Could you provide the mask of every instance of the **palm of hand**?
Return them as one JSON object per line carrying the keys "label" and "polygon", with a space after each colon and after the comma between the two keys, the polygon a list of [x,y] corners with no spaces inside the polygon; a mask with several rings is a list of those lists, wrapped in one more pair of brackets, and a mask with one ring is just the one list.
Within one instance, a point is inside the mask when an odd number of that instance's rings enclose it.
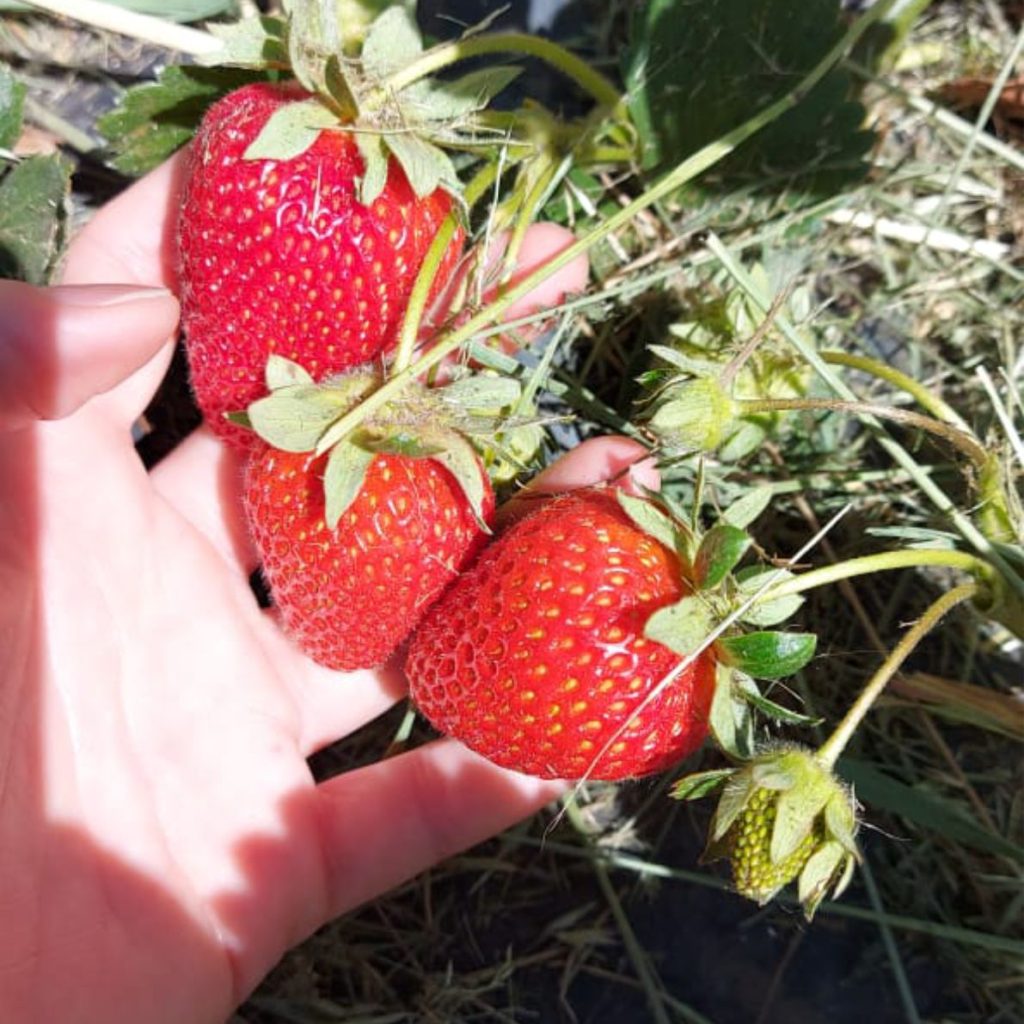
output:
{"label": "palm of hand", "polygon": [[[127,430],[165,370],[176,308],[168,296],[134,313],[125,305],[118,349],[87,372],[102,378],[109,363],[121,371],[71,415],[0,433],[0,474],[7,496],[0,512],[0,846],[0,1018],[24,1021],[222,1021],[286,949],[331,917],[510,823],[550,799],[556,789],[496,769],[452,743],[439,742],[314,786],[305,758],[314,750],[363,724],[401,696],[401,681],[385,672],[341,675],[315,667],[285,640],[270,614],[259,610],[246,581],[254,563],[238,519],[239,464],[205,431],[191,438],[149,475],[142,469]],[[167,281],[162,258],[174,196],[174,164],[151,176],[101,213],[75,245],[66,272],[67,281]],[[551,488],[592,482],[636,458],[634,445],[596,447],[562,463],[549,478]],[[53,329],[51,360],[62,360],[59,323]],[[53,393],[74,392],[56,368]]]}

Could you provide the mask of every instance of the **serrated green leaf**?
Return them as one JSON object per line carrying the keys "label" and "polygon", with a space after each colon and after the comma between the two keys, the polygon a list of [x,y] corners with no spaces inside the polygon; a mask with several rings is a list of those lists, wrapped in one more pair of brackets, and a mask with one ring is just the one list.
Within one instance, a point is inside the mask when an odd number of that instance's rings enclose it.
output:
{"label": "serrated green leaf", "polygon": [[287,34],[285,22],[279,18],[267,16],[254,16],[231,23],[212,23],[207,26],[208,30],[222,42],[221,48],[197,58],[199,65],[212,66],[218,65],[255,68],[284,68],[288,66]]}
{"label": "serrated green leaf", "polygon": [[38,285],[46,284],[55,270],[62,252],[67,232],[71,166],[63,157],[55,155],[28,157],[14,166],[0,181],[0,278],[11,278]]}
{"label": "serrated green leaf", "polygon": [[[838,0],[809,0],[797,5],[788,0],[706,0],[698,5],[688,0],[650,0],[636,9],[625,66],[630,111],[644,145],[643,165],[649,169],[675,164],[723,135],[783,95],[826,54],[842,33]],[[837,69],[825,77],[795,108],[776,120],[716,167],[716,182],[731,190],[740,180],[762,185],[776,180],[778,189],[798,183],[802,188],[834,196],[843,185],[863,177],[873,135],[864,129],[864,106],[850,98],[853,91],[849,74]]]}
{"label": "serrated green leaf", "polygon": [[344,438],[332,448],[326,462],[323,481],[325,501],[325,523],[332,531],[358,495],[370,465],[376,455]]}
{"label": "serrated green leaf", "polygon": [[314,378],[298,363],[277,354],[270,354],[265,370],[265,381],[269,391],[274,391],[279,389],[296,385],[314,385]]}
{"label": "serrated green leaf", "polygon": [[733,768],[725,768],[706,771],[688,775],[674,783],[669,794],[674,799],[691,801],[702,798],[715,790],[737,771]]}
{"label": "serrated green leaf", "polygon": [[719,747],[732,758],[743,760],[750,758],[754,751],[754,718],[749,704],[743,697],[743,691],[756,687],[752,680],[723,663],[717,663],[715,687],[709,715],[709,729]]}
{"label": "serrated green leaf", "polygon": [[385,144],[402,167],[415,194],[423,199],[440,187],[457,194],[460,189],[459,179],[451,160],[443,150],[413,133],[399,131],[384,137]]}
{"label": "serrated green leaf", "polygon": [[243,154],[245,160],[265,159],[288,160],[300,155],[314,144],[324,129],[339,128],[338,116],[318,99],[312,99],[287,104],[276,109]]}
{"label": "serrated green leaf", "polygon": [[410,11],[402,6],[395,6],[387,9],[372,23],[364,41],[361,57],[365,72],[373,78],[384,79],[393,72],[411,63],[422,53],[423,47],[419,29]]}
{"label": "serrated green leaf", "polygon": [[768,506],[773,498],[774,492],[771,486],[763,485],[750,491],[727,508],[722,514],[722,520],[740,529],[745,529],[758,519]]}
{"label": "serrated green leaf", "polygon": [[25,86],[17,80],[6,65],[0,64],[0,148],[12,149],[21,134],[25,91]]}
{"label": "serrated green leaf", "polygon": [[437,390],[437,395],[450,404],[466,409],[489,409],[497,410],[510,407],[519,401],[522,391],[519,381],[506,377],[475,374],[451,383]]}
{"label": "serrated green leaf", "polygon": [[467,500],[478,524],[483,531],[490,534],[491,530],[484,515],[484,502],[487,491],[487,487],[478,456],[470,443],[461,437],[453,436],[447,448],[431,457],[445,467],[455,478]]}
{"label": "serrated green leaf", "polygon": [[745,699],[759,711],[773,720],[782,724],[802,726],[814,726],[820,724],[824,719],[809,716],[793,711],[768,699],[758,692],[750,691],[744,693]]}
{"label": "serrated green leaf", "polygon": [[751,677],[773,680],[795,673],[810,661],[816,649],[817,638],[814,634],[761,631],[738,636],[720,639],[716,645],[723,660]]}
{"label": "serrated green leaf", "polygon": [[150,171],[190,140],[206,109],[220,97],[246,84],[266,79],[264,74],[235,68],[204,68],[196,66],[171,65],[161,72],[157,81],[136,86],[124,92],[115,108],[98,119],[97,128],[108,141],[108,161],[121,173],[137,176]]}
{"label": "serrated green leaf", "polygon": [[663,645],[683,657],[693,654],[705,643],[715,628],[713,613],[699,597],[690,595],[673,604],[655,611],[648,619],[644,627],[644,636]]}
{"label": "serrated green leaf", "polygon": [[[770,601],[754,603],[741,617],[741,621],[751,625],[764,627],[776,625],[790,618],[801,607],[805,600],[802,595],[794,594]],[[745,601],[763,589],[776,585],[791,577],[792,573],[786,570],[763,566],[752,566],[738,571],[735,576],[741,601]]]}
{"label": "serrated green leaf", "polygon": [[403,111],[412,123],[454,121],[486,108],[494,97],[506,88],[523,70],[514,66],[501,66],[473,71],[453,81],[435,80],[421,80],[412,84],[400,93],[399,100]]}
{"label": "serrated green leaf", "polygon": [[310,385],[298,384],[281,388],[251,404],[247,410],[253,427],[260,437],[275,447],[288,452],[312,452],[328,427],[345,412],[346,404],[333,389]]}
{"label": "serrated green leaf", "polygon": [[831,795],[831,786],[810,786],[805,784],[795,786],[782,792],[776,803],[776,816],[771,838],[769,852],[772,863],[778,864],[794,853],[813,828],[815,820]]}
{"label": "serrated green leaf", "polygon": [[693,566],[693,578],[699,590],[709,590],[719,585],[732,570],[750,547],[751,539],[745,531],[728,523],[718,523],[703,536]]}
{"label": "serrated green leaf", "polygon": [[677,528],[672,519],[658,508],[653,502],[629,494],[618,487],[615,495],[619,504],[632,522],[643,532],[655,539],[670,551],[677,551]]}

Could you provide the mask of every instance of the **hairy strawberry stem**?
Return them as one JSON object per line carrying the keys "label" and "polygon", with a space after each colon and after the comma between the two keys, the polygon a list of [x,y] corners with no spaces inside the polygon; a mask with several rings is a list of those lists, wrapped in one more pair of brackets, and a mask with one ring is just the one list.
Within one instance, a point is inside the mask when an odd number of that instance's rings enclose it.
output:
{"label": "hairy strawberry stem", "polygon": [[816,753],[816,758],[823,766],[832,769],[859,725],[887,684],[920,642],[953,607],[977,597],[980,588],[976,582],[967,582],[951,589],[930,605],[917,622],[909,629],[872,677],[834,731]]}
{"label": "hairy strawberry stem", "polygon": [[943,439],[968,456],[978,469],[984,468],[990,458],[989,453],[972,435],[959,428],[931,417],[908,410],[894,408],[881,404],[838,399],[785,398],[781,399],[735,399],[734,403],[739,414],[809,410],[814,411],[852,413],[874,416],[923,430]]}
{"label": "hairy strawberry stem", "polygon": [[[454,208],[442,224],[429,249],[417,275],[404,316],[391,372],[394,376],[405,370],[411,361],[436,276],[462,216],[462,211]],[[495,181],[499,168],[496,163],[489,163],[482,167],[464,189],[462,196],[464,206],[467,211],[483,196]]]}
{"label": "hairy strawberry stem", "polygon": [[939,420],[970,434],[970,428],[955,410],[937,396],[928,388],[913,378],[878,360],[852,353],[842,351],[828,350],[821,353],[822,360],[827,364],[844,366],[869,374],[898,388],[911,396],[927,412]]}
{"label": "hairy strawberry stem", "polygon": [[887,13],[894,0],[884,0],[874,5],[854,23],[818,64],[786,94],[722,137],[710,143],[689,157],[631,202],[593,228],[590,232],[500,294],[483,309],[439,341],[417,361],[395,375],[356,409],[339,419],[323,436],[317,450],[322,453],[355,428],[365,416],[394,397],[411,378],[423,375],[479,332],[495,323],[509,306],[527,295],[543,282],[608,236],[631,222],[639,213],[674,192],[733,152],[737,147],[798,104],[806,95],[852,48],[868,28]]}

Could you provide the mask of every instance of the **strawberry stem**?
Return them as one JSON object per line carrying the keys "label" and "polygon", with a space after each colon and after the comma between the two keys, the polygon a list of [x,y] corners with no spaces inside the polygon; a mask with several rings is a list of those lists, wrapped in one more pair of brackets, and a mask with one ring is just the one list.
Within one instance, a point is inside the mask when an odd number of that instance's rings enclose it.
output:
{"label": "strawberry stem", "polygon": [[769,603],[781,598],[805,592],[817,587],[868,574],[910,568],[943,567],[960,570],[971,574],[979,584],[987,584],[993,575],[992,567],[980,557],[962,551],[930,549],[910,549],[897,551],[889,551],[855,558],[829,565],[794,576],[764,590],[755,600],[755,604]]}
{"label": "strawberry stem", "polygon": [[988,452],[972,435],[961,429],[931,417],[908,410],[894,408],[879,404],[839,399],[785,398],[781,399],[735,399],[734,404],[738,413],[742,415],[759,413],[806,410],[863,414],[904,424],[927,432],[942,438],[968,456],[979,469],[986,465],[990,457]]}
{"label": "strawberry stem", "polygon": [[[393,376],[404,371],[412,360],[423,319],[438,270],[461,219],[459,209],[453,209],[445,219],[432,242],[417,275],[404,316],[397,347],[391,370]],[[498,164],[489,163],[479,170],[463,191],[462,198],[466,210],[471,209],[493,183],[498,173]]]}
{"label": "strawberry stem", "polygon": [[601,222],[588,233],[496,297],[487,306],[439,341],[417,361],[393,376],[354,410],[341,418],[324,434],[317,449],[318,453],[326,451],[357,426],[363,418],[398,394],[410,379],[423,375],[479,332],[495,323],[509,306],[527,295],[559,270],[590,250],[606,237],[631,223],[637,215],[719,162],[752,136],[800,103],[809,91],[845,56],[872,24],[885,15],[895,0],[882,0],[857,19],[826,55],[787,93],[720,138],[706,145],[679,164],[635,199]]}
{"label": "strawberry stem", "polygon": [[920,642],[954,606],[977,597],[980,588],[976,582],[967,582],[951,589],[930,605],[917,622],[909,629],[872,677],[836,728],[816,753],[816,758],[823,766],[832,769],[859,725],[887,684]]}
{"label": "strawberry stem", "polygon": [[913,378],[878,360],[853,353],[829,350],[821,353],[821,357],[824,362],[833,365],[845,366],[871,375],[896,387],[913,397],[922,408],[937,419],[969,434],[969,427],[956,411],[937,396],[928,388]]}

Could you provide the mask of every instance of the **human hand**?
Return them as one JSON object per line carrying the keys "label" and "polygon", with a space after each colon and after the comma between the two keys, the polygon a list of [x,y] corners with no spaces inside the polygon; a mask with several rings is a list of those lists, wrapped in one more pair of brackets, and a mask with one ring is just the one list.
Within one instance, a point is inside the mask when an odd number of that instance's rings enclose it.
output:
{"label": "human hand", "polygon": [[[558,788],[497,769],[451,741],[440,741],[315,785],[305,759],[310,753],[358,728],[404,695],[397,669],[343,675],[317,667],[291,646],[271,614],[259,609],[247,582],[255,563],[242,523],[238,457],[201,429],[147,475],[128,432],[167,368],[178,312],[168,260],[180,162],[175,159],[102,210],[72,246],[62,286],[47,291],[0,281],[0,637],[0,1019],[22,1023],[222,1022],[284,952],[324,922],[541,807]],[[639,447],[621,438],[583,444],[535,487],[566,488],[609,478],[638,458]],[[566,284],[563,278],[531,301],[549,303]]]}

